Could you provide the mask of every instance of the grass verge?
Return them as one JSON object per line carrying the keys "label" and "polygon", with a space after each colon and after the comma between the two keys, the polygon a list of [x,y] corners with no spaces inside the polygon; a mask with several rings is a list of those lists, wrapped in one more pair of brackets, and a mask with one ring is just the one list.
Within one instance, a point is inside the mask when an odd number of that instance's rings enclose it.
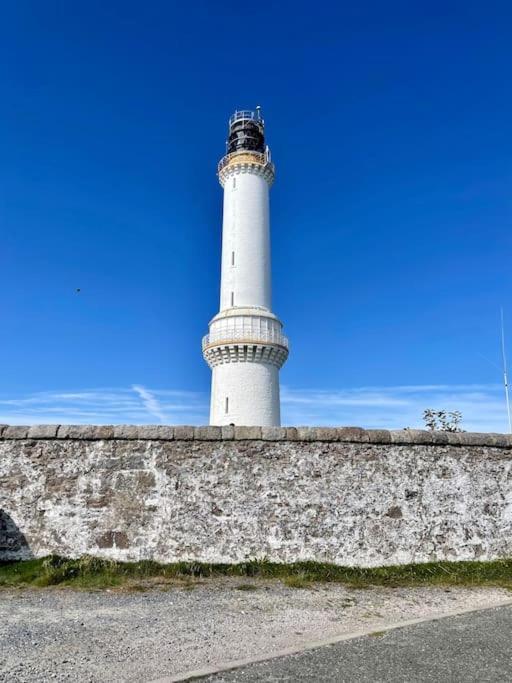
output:
{"label": "grass verge", "polygon": [[299,562],[291,564],[283,564],[266,561],[250,561],[238,564],[178,563],[164,565],[151,561],[124,563],[85,556],[78,559],[67,559],[56,556],[24,561],[0,563],[0,587],[30,587],[67,586],[82,589],[96,589],[137,586],[147,587],[178,582],[186,586],[197,579],[223,576],[236,577],[252,577],[281,580],[290,587],[305,588],[313,582],[336,582],[358,588],[373,586],[386,586],[390,587],[438,585],[447,586],[498,586],[512,589],[512,559],[484,562],[471,561],[463,562],[435,562],[422,564],[371,568],[354,568],[314,562]]}

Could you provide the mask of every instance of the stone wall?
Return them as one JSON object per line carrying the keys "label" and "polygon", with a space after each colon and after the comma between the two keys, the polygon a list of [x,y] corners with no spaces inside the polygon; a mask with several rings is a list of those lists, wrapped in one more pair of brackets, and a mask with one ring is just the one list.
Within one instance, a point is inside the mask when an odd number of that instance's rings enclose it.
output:
{"label": "stone wall", "polygon": [[124,560],[150,558],[164,562],[183,560],[234,562],[263,557],[282,562],[309,559],[347,565],[371,566],[445,559],[488,559],[512,556],[512,439],[509,435],[320,428],[73,426],[0,427],[0,559],[42,556],[53,552],[67,557],[88,554]]}

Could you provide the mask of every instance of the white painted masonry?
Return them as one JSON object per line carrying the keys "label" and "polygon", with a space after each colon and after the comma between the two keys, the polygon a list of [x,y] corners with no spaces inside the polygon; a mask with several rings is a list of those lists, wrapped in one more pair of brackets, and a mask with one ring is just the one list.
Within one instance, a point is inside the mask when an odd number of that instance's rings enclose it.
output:
{"label": "white painted masonry", "polygon": [[[271,425],[280,422],[280,411],[278,367],[269,363],[259,362],[246,362],[245,361],[222,363],[212,369],[212,423],[221,424],[250,424],[254,413],[258,413],[258,424]],[[253,400],[258,400],[255,406]]]}
{"label": "white painted masonry", "polygon": [[[278,563],[310,560],[362,567],[446,560],[488,560],[512,557],[512,435],[326,428],[236,427],[45,425],[0,427],[0,561],[56,554],[67,557],[90,555],[125,561],[149,559],[161,562],[241,562],[262,557]],[[260,370],[261,364],[239,364]]]}
{"label": "white painted masonry", "polygon": [[[230,120],[230,141],[235,140],[219,164],[219,180],[224,190],[220,303],[220,311],[210,322],[209,333],[203,340],[203,354],[212,370],[210,425],[280,426],[279,370],[288,356],[288,341],[282,332],[282,323],[271,311],[271,276],[269,204],[269,189],[274,179],[274,169],[268,148],[259,151],[263,144],[263,123],[258,112],[236,112]],[[253,137],[248,143],[245,137],[248,129],[250,135],[259,136],[256,150]]]}
{"label": "white painted masonry", "polygon": [[223,178],[224,184],[224,203],[223,218],[220,311],[231,307],[231,293],[234,292],[234,306],[255,306],[271,310],[270,246],[269,215],[269,186],[267,181],[260,173],[244,169],[235,165],[228,168]]}

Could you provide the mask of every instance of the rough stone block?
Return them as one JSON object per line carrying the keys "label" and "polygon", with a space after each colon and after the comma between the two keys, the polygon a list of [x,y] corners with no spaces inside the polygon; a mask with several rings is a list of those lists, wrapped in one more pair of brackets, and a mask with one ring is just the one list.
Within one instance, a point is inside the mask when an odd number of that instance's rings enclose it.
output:
{"label": "rough stone block", "polygon": [[433,442],[432,431],[409,429],[405,429],[403,430],[394,430],[390,431],[391,439],[391,443],[402,444],[430,444]]}
{"label": "rough stone block", "polygon": [[114,425],[114,439],[131,440],[135,440],[139,438],[139,427],[135,425]]}
{"label": "rough stone block", "polygon": [[316,427],[315,430],[315,435],[314,440],[325,441],[338,441],[340,429],[329,427]]}
{"label": "rough stone block", "polygon": [[6,426],[2,434],[2,438],[7,439],[24,439],[28,438],[29,426]]}
{"label": "rough stone block", "polygon": [[96,539],[96,543],[97,547],[103,549],[110,548],[125,549],[129,548],[129,542],[128,537],[126,533],[121,531],[107,531],[100,536]]}
{"label": "rough stone block", "polygon": [[298,441],[298,432],[297,428],[293,427],[287,427],[286,430],[286,440],[289,441]]}
{"label": "rough stone block", "polygon": [[460,433],[456,432],[447,432],[448,440],[448,444],[451,445],[461,445],[461,440]]}
{"label": "rough stone block", "polygon": [[4,424],[0,424],[0,437],[1,437],[5,429],[8,425]]}
{"label": "rough stone block", "polygon": [[297,432],[297,440],[309,442],[315,440],[315,436],[316,430],[313,428],[305,426],[300,426],[296,428]]}
{"label": "rough stone block", "polygon": [[28,432],[28,437],[37,439],[56,438],[59,425],[31,425]]}
{"label": "rough stone block", "polygon": [[220,440],[222,436],[221,426],[200,426],[194,428],[194,439],[200,441],[205,441]]}
{"label": "rough stone block", "polygon": [[279,427],[273,426],[265,426],[261,428],[261,439],[268,441],[278,441],[286,439],[286,428]]}
{"label": "rough stone block", "polygon": [[369,443],[384,444],[391,443],[391,434],[389,430],[370,429],[372,430],[366,430],[368,438]]}
{"label": "rough stone block", "polygon": [[262,428],[255,426],[235,426],[234,440],[256,440],[262,438]]}
{"label": "rough stone block", "polygon": [[512,435],[510,434],[491,433],[487,435],[490,439],[493,446],[498,447],[504,448],[508,448],[512,447]]}
{"label": "rough stone block", "polygon": [[235,429],[234,425],[226,425],[221,427],[221,436],[222,440],[232,440],[234,439]]}
{"label": "rough stone block", "polygon": [[57,432],[57,438],[62,439],[75,439],[92,440],[96,438],[95,435],[96,425],[59,425]]}
{"label": "rough stone block", "polygon": [[369,443],[369,438],[366,430],[358,427],[343,427],[336,430],[337,434],[337,441],[345,442],[364,443]]}
{"label": "rough stone block", "polygon": [[[460,440],[457,438],[456,433],[451,433],[443,431],[431,431],[432,439],[432,443],[438,445],[455,444],[459,444]],[[450,435],[453,435],[454,438],[450,438]]]}
{"label": "rough stone block", "polygon": [[391,443],[396,444],[409,444],[413,441],[410,435],[410,430],[406,429],[401,430],[390,430]]}
{"label": "rough stone block", "polygon": [[174,436],[175,440],[193,440],[194,436],[194,427],[190,426],[175,426],[174,429]]}
{"label": "rough stone block", "polygon": [[410,429],[409,432],[413,439],[413,443],[418,444],[429,444],[433,443],[433,432],[429,430],[424,430]]}
{"label": "rough stone block", "polygon": [[507,445],[506,447],[508,448],[512,448],[512,434],[507,434],[503,435],[506,441]]}
{"label": "rough stone block", "polygon": [[461,432],[460,434],[459,432],[461,445],[466,446],[481,446],[492,445],[488,442],[492,441],[487,433],[481,433]]}
{"label": "rough stone block", "polygon": [[138,427],[139,434],[138,439],[156,440],[164,440],[168,441],[174,439],[174,428],[169,426],[163,425],[146,425]]}
{"label": "rough stone block", "polygon": [[108,440],[113,439],[114,433],[114,429],[113,425],[99,425],[95,426],[94,433],[94,438],[100,440]]}

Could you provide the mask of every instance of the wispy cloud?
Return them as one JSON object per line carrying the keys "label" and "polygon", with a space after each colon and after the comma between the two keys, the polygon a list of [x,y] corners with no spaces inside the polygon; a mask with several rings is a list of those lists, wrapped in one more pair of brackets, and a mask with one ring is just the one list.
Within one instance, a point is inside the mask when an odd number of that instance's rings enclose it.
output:
{"label": "wispy cloud", "polygon": [[[502,385],[411,385],[388,387],[363,387],[334,390],[282,387],[282,422],[287,425],[354,425],[370,428],[387,428],[422,427],[422,410],[429,408],[461,411],[463,415],[463,428],[472,431],[506,431],[507,425]],[[0,396],[0,423],[21,424],[47,423],[102,424],[124,423],[129,424],[148,424],[157,422],[171,424],[207,424],[209,396],[205,393],[172,389],[158,390],[135,384],[130,387],[47,392],[18,396]]]}
{"label": "wispy cloud", "polygon": [[286,424],[353,425],[369,428],[389,428],[401,429],[405,427],[423,427],[422,418],[423,411],[427,408],[462,411],[463,417],[463,427],[469,431],[506,431],[507,425],[503,389],[500,385],[417,385],[386,387],[363,387],[330,391],[309,389],[303,390],[282,387],[282,410],[283,420]]}
{"label": "wispy cloud", "polygon": [[138,385],[128,388],[112,388],[83,390],[68,392],[41,392],[30,395],[11,397],[0,396],[0,423],[19,424],[50,423],[71,424],[122,424],[148,424],[158,422],[164,422],[170,424],[206,424],[208,414],[208,401],[207,396],[197,392],[174,390],[154,390]]}
{"label": "wispy cloud", "polygon": [[165,415],[161,405],[154,393],[139,385],[132,385],[132,389],[137,393],[142,400],[144,406],[149,414],[154,416],[161,422],[166,422],[166,415]]}

